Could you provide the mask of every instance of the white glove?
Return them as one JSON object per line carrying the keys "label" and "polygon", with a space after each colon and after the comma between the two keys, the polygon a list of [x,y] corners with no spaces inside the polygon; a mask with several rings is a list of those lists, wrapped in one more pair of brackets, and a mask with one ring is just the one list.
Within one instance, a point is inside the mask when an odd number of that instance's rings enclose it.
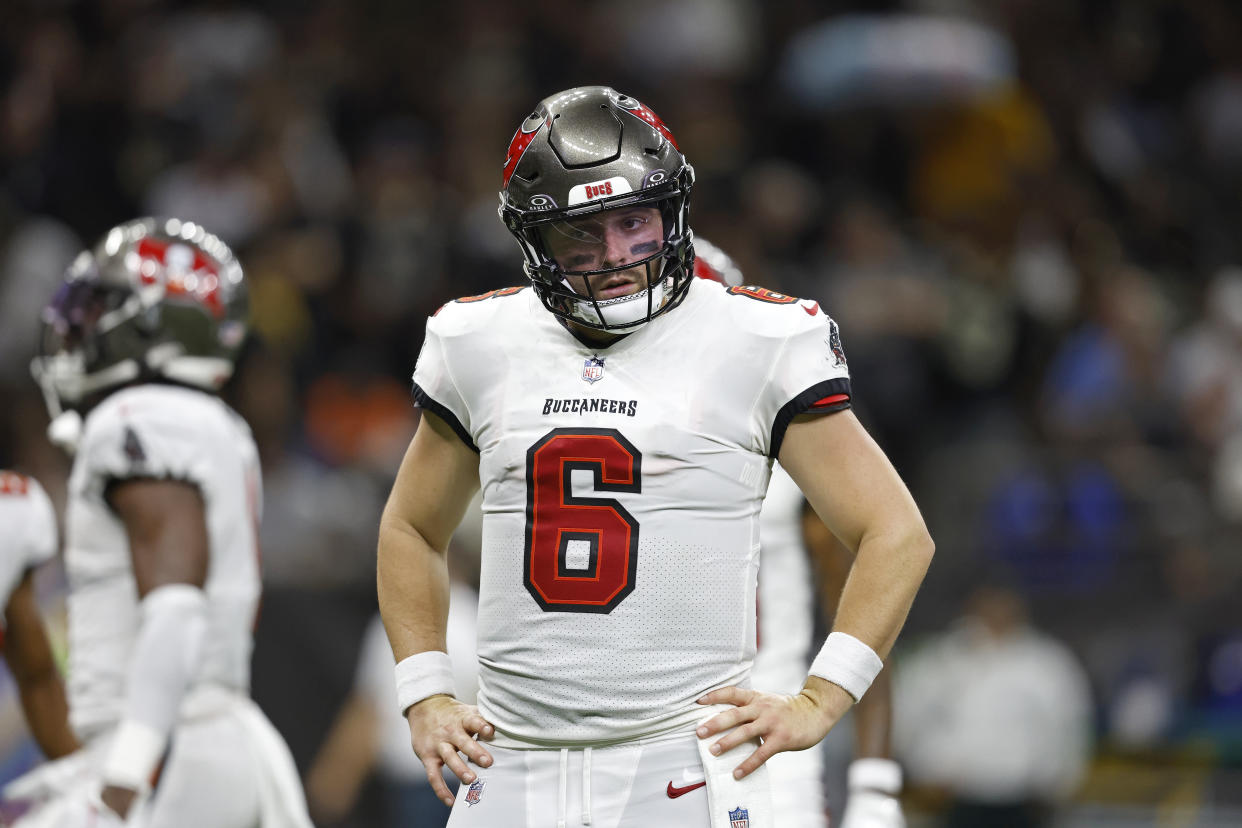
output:
{"label": "white glove", "polygon": [[99,797],[100,783],[94,782],[89,787],[84,785],[53,799],[43,801],[13,824],[15,828],[124,828],[126,822],[117,814],[105,805]]}
{"label": "white glove", "polygon": [[905,828],[906,824],[898,796],[901,790],[902,780],[900,765],[889,759],[868,758],[856,760],[850,765],[848,774],[849,792],[840,828]]}
{"label": "white glove", "polygon": [[59,797],[97,778],[97,774],[91,764],[85,751],[79,750],[58,759],[40,764],[5,785],[2,792],[3,798],[7,800],[42,801]]}
{"label": "white glove", "polygon": [[92,766],[85,751],[81,750],[59,759],[42,764],[7,784],[3,790],[4,799],[30,802],[33,806],[14,824],[14,828],[123,828],[125,821],[101,801],[102,782],[97,770]]}

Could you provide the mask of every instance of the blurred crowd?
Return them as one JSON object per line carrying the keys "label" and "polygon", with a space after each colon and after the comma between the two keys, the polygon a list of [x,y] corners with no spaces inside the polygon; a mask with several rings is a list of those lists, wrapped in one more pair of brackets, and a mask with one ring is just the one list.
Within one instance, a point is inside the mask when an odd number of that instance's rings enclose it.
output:
{"label": "blurred crowd", "polygon": [[374,608],[374,543],[381,504],[415,423],[407,387],[428,315],[447,299],[523,282],[517,249],[495,214],[504,150],[515,127],[538,99],[568,86],[602,82],[643,100],[667,122],[698,173],[691,226],[733,256],[750,282],[819,300],[840,323],[860,416],[893,458],[921,504],[939,551],[903,641],[908,652],[960,614],[967,590],[990,580],[1015,585],[1038,627],[1065,643],[1086,668],[1095,715],[1096,759],[1147,757],[1221,770],[1242,765],[1242,296],[1242,9],[1228,0],[926,2],[467,0],[455,2],[233,0],[11,0],[0,13],[0,466],[31,472],[61,499],[66,463],[42,437],[47,415],[26,367],[38,344],[38,314],[74,253],[112,225],[139,214],[171,215],[200,222],[234,246],[249,276],[255,335],[228,397],[251,423],[263,455],[267,503],[262,535],[268,591],[257,643],[255,689],[306,770],[351,684],[359,641]]}

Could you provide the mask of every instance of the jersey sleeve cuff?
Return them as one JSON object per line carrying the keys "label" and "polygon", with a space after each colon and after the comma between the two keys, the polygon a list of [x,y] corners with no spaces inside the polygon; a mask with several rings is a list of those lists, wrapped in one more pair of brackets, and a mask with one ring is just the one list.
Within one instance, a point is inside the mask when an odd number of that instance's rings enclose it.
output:
{"label": "jersey sleeve cuff", "polygon": [[434,399],[415,382],[412,389],[413,398],[418,406],[433,413],[446,422],[469,448],[476,453],[480,451],[469,433],[455,414],[448,408]]}
{"label": "jersey sleeve cuff", "polygon": [[778,458],[787,427],[797,415],[805,413],[832,413],[851,407],[851,389],[849,377],[837,377],[816,384],[806,389],[784,405],[777,413],[772,427],[769,454],[773,458]]}

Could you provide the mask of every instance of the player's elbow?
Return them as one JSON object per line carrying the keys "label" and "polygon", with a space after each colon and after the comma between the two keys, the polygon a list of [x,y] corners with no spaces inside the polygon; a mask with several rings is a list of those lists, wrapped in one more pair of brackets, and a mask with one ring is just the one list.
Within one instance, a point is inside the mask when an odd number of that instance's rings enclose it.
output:
{"label": "player's elbow", "polygon": [[443,543],[438,547],[429,536],[426,531],[396,510],[385,509],[381,517],[378,536],[378,553],[381,559],[388,558],[395,560],[404,560],[411,552],[429,550],[434,551],[446,549],[448,537],[443,538]]}
{"label": "player's elbow", "polygon": [[925,570],[929,567],[935,552],[935,543],[924,522],[920,518],[906,530],[902,546],[913,561],[917,562]]}

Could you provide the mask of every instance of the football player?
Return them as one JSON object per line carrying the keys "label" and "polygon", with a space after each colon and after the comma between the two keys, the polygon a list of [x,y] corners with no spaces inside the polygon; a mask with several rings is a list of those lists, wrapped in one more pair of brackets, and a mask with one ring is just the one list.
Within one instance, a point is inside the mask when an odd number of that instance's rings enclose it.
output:
{"label": "football player", "polygon": [[[761,566],[758,588],[758,644],[750,677],[754,688],[791,694],[801,687],[811,646],[816,598],[826,618],[832,618],[849,566],[850,556],[815,515],[788,474],[776,464],[760,513]],[[890,734],[892,721],[890,671],[884,669],[854,709],[855,760],[847,770],[848,796],[840,828],[904,828],[905,822],[898,798],[902,783],[901,767],[891,758]],[[823,762],[819,748],[780,753],[769,760],[775,823],[783,828],[827,828],[826,804],[822,795]],[[694,267],[695,276],[735,287],[745,282],[739,267],[717,245],[696,237]]]}
{"label": "football player", "polygon": [[36,479],[8,470],[0,470],[0,526],[5,527],[0,543],[0,601],[5,609],[0,634],[6,663],[17,685],[26,721],[36,742],[46,757],[56,759],[73,753],[80,746],[68,725],[67,705],[63,683],[49,644],[36,598],[33,577],[35,569],[55,557],[58,540],[56,517],[51,501]]}
{"label": "football player", "polygon": [[[450,826],[635,824],[763,828],[774,825],[764,763],[773,753],[812,747],[866,690],[891,648],[929,563],[933,546],[917,507],[891,465],[849,410],[849,376],[836,325],[816,303],[756,288],[727,288],[694,278],[688,211],[693,172],[664,123],[637,100],[605,87],[581,87],[549,97],[517,128],[504,165],[500,214],[520,245],[531,285],[450,302],[432,317],[414,375],[414,395],[425,411],[381,519],[378,570],[380,607],[395,655],[398,698],[431,783],[446,801],[453,799],[438,773],[445,764],[461,779]],[[759,507],[777,458],[827,523],[857,553],[834,626],[798,694],[754,691],[745,682],[754,650]],[[480,483],[484,516],[478,635],[480,682],[477,707],[455,701],[445,647],[447,540]]]}
{"label": "football player", "polygon": [[[256,526],[262,502],[257,453],[247,424],[215,394],[231,374],[246,331],[246,295],[241,266],[225,244],[193,222],[145,218],[113,227],[95,247],[78,255],[44,314],[44,342],[32,368],[50,406],[50,437],[74,452],[66,520],[65,564],[69,578],[69,722],[85,747],[68,759],[86,768],[69,784],[48,784],[48,799],[26,819],[32,825],[238,826],[309,826],[304,799],[288,748],[248,695],[253,626],[261,589]],[[55,763],[25,782],[24,793],[39,792],[39,782],[57,777]]]}

